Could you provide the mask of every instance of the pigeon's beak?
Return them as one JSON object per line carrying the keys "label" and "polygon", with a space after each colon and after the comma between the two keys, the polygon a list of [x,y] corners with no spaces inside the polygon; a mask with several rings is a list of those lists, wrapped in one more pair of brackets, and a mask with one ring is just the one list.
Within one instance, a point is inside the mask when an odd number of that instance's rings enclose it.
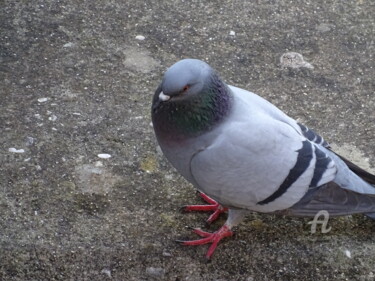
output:
{"label": "pigeon's beak", "polygon": [[166,95],[161,91],[159,95],[159,100],[162,101],[166,101],[170,99],[170,96]]}

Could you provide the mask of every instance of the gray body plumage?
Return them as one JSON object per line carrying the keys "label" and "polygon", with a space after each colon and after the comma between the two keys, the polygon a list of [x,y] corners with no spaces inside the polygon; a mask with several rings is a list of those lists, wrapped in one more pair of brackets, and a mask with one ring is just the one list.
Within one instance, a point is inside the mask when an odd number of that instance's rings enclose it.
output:
{"label": "gray body plumage", "polygon": [[[235,216],[244,210],[300,216],[314,216],[319,210],[326,210],[332,215],[344,215],[356,213],[375,213],[375,177],[334,153],[323,138],[288,116],[267,101],[253,93],[233,86],[227,86],[222,82],[219,95],[226,95],[219,101],[229,103],[221,109],[202,131],[186,134],[175,133],[173,126],[165,129],[168,122],[174,122],[174,110],[180,110],[185,101],[205,94],[206,89],[212,90],[215,86],[205,84],[212,82],[211,76],[217,74],[206,64],[197,60],[184,60],[177,63],[168,70],[154,97],[152,115],[155,132],[160,146],[166,157],[177,170],[200,191],[205,193],[230,209],[228,221],[236,221]],[[159,100],[166,95],[169,100]]]}

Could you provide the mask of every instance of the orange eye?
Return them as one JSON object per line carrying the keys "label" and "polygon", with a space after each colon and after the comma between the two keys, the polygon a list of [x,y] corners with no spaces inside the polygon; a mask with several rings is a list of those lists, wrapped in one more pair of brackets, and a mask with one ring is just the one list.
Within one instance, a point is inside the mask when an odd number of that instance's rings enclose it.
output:
{"label": "orange eye", "polygon": [[185,85],[183,89],[184,93],[185,92],[189,89],[190,86],[189,85]]}

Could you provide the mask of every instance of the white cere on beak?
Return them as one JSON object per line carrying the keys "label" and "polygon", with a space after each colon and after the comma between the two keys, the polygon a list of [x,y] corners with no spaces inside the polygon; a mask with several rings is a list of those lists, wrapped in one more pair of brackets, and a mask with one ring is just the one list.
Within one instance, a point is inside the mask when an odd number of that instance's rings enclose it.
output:
{"label": "white cere on beak", "polygon": [[164,101],[166,101],[170,99],[170,96],[166,95],[162,92],[160,92],[159,96],[159,100]]}

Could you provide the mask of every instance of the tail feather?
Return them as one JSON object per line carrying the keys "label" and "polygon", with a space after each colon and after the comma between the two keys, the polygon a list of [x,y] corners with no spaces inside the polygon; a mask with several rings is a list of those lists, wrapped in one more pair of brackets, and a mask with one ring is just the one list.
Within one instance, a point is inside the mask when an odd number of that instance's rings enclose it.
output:
{"label": "tail feather", "polygon": [[366,213],[365,215],[373,220],[375,220],[375,213]]}
{"label": "tail feather", "polygon": [[355,164],[349,160],[331,150],[330,150],[343,160],[345,163],[349,168],[352,171],[364,180],[369,183],[373,185],[375,185],[375,175],[372,174],[366,171]]}
{"label": "tail feather", "polygon": [[375,196],[373,195],[363,194],[342,188],[334,182],[330,182],[309,192],[297,203],[285,211],[285,215],[300,216],[315,216],[318,211],[325,210],[332,216],[339,216],[360,213],[364,213],[368,216],[375,219]]}

